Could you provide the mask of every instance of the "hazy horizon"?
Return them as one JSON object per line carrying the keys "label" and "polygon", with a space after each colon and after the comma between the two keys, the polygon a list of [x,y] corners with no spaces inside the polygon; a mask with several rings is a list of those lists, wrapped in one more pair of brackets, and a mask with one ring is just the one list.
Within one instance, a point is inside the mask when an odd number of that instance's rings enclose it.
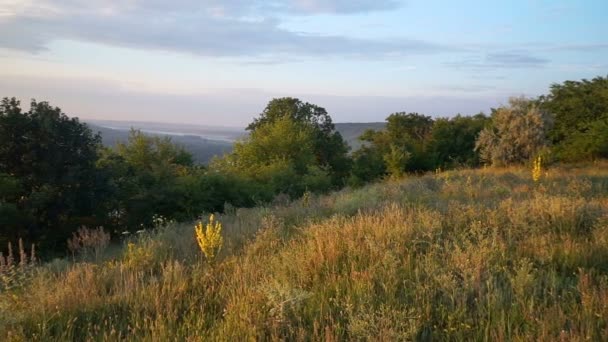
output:
{"label": "hazy horizon", "polygon": [[608,2],[596,0],[518,0],[505,3],[466,1],[450,4],[437,0],[428,1],[366,0],[289,0],[255,1],[227,0],[132,1],[94,0],[83,2],[60,0],[0,0],[0,96],[17,96],[25,105],[32,98],[59,106],[69,115],[84,119],[162,122],[234,127],[244,127],[262,111],[268,101],[275,97],[293,96],[326,108],[336,122],[378,122],[397,111],[418,112],[433,116],[472,115],[505,104],[510,96],[537,96],[547,92],[550,84],[607,75],[608,71],[608,24],[604,17],[608,10]]}

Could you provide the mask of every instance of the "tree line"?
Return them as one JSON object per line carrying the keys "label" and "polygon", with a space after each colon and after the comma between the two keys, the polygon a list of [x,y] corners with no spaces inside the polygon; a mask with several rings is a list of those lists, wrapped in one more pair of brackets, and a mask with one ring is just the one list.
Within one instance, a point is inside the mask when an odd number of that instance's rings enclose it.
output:
{"label": "tree line", "polygon": [[526,163],[540,155],[552,162],[576,162],[608,157],[608,77],[598,77],[591,80],[571,81],[552,85],[548,94],[535,98],[512,98],[508,104],[492,110],[490,115],[456,116],[449,118],[434,118],[424,114],[401,112],[388,115],[384,130],[367,130],[360,138],[362,145],[355,151],[350,151],[348,145],[336,130],[330,116],[324,108],[292,98],[274,98],[247,128],[249,135],[236,143],[232,152],[216,158],[207,166],[194,164],[192,157],[183,147],[173,144],[169,138],[151,137],[133,129],[128,141],[112,148],[102,147],[101,137],[75,118],[70,118],[58,108],[44,102],[31,101],[29,111],[24,111],[16,98],[4,98],[0,105],[0,245],[20,238],[38,244],[44,255],[64,251],[67,238],[80,227],[103,227],[117,236],[124,231],[133,231],[153,226],[156,217],[174,220],[190,220],[205,212],[222,212],[226,206],[247,207],[270,202],[279,195],[297,198],[307,192],[321,193],[349,186],[358,186],[387,177],[401,177],[407,174],[462,167],[476,167],[484,164],[500,166]]}

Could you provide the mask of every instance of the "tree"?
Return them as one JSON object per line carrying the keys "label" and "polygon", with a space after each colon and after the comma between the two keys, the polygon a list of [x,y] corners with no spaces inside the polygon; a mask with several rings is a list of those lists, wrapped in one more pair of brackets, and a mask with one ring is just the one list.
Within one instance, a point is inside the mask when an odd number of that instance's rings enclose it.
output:
{"label": "tree", "polygon": [[428,152],[429,158],[433,159],[434,168],[439,168],[446,169],[461,166],[475,167],[480,164],[479,153],[475,149],[475,143],[478,136],[481,131],[491,121],[488,117],[481,113],[474,116],[462,116],[458,115],[452,118],[442,118],[435,120],[432,130]]}
{"label": "tree", "polygon": [[133,229],[150,226],[155,215],[163,216],[168,219],[185,219],[190,218],[184,212],[183,203],[184,197],[180,186],[181,178],[189,176],[193,165],[192,156],[180,146],[173,144],[169,137],[148,136],[137,130],[131,130],[127,143],[118,143],[114,150],[105,149],[97,165],[106,175],[109,194],[104,210],[108,214],[108,219],[114,227]]}
{"label": "tree", "polygon": [[387,174],[387,169],[383,155],[379,153],[378,149],[372,145],[363,145],[352,154],[353,164],[350,178],[348,184],[351,186],[361,186],[366,183],[373,181],[382,177]]}
{"label": "tree", "polygon": [[[360,176],[376,178],[381,176],[377,173],[382,169],[390,175],[398,177],[407,172],[425,171],[431,168],[432,161],[426,153],[430,139],[433,125],[433,121],[430,117],[415,113],[400,112],[392,114],[388,117],[385,129],[378,131],[368,130],[359,138],[365,146],[355,153],[355,162],[357,170],[352,174],[361,181]],[[378,167],[369,168],[362,165],[364,160],[383,163],[382,168]],[[381,156],[381,159],[373,156]]]}
{"label": "tree", "polygon": [[534,101],[520,97],[509,99],[509,105],[493,110],[491,126],[485,128],[480,132],[475,148],[479,151],[481,160],[486,163],[497,165],[522,164],[534,158],[543,148],[548,146],[547,133],[550,127],[550,117],[545,113],[541,111]]}
{"label": "tree", "polygon": [[23,226],[23,220],[24,218],[17,205],[19,201],[21,190],[18,180],[7,174],[0,174],[0,226],[2,230],[0,234],[0,246],[4,246],[12,239],[17,236],[23,235],[23,232],[18,228]]}
{"label": "tree", "polygon": [[212,168],[219,169],[256,183],[258,191],[253,195],[263,201],[270,200],[275,194],[284,193],[294,197],[300,196],[305,190],[316,191],[327,191],[331,186],[331,178],[324,165],[320,165],[315,150],[316,136],[315,127],[305,122],[296,121],[292,116],[282,116],[254,128],[248,137],[236,143],[232,153],[214,162]]}
{"label": "tree", "polygon": [[405,167],[410,159],[412,154],[408,152],[406,147],[395,144],[390,144],[387,153],[383,154],[383,159],[386,165],[386,169],[391,176],[399,178],[405,173]]}
{"label": "tree", "polygon": [[389,136],[390,142],[388,153],[393,155],[395,150],[400,154],[407,152],[410,156],[406,158],[400,158],[403,162],[402,167],[403,171],[421,171],[428,170],[432,168],[431,162],[426,153],[431,136],[433,121],[431,117],[415,113],[398,112],[390,115],[387,119],[386,130]]}
{"label": "tree", "polygon": [[63,245],[66,237],[79,225],[96,221],[95,215],[98,204],[97,194],[100,189],[95,163],[97,159],[101,140],[86,125],[81,123],[75,118],[68,118],[59,108],[50,106],[47,102],[32,101],[29,112],[23,112],[20,107],[20,102],[15,99],[4,98],[0,106],[0,174],[8,175],[9,183],[17,182],[19,188],[9,191],[8,197],[5,189],[3,197],[3,208],[18,212],[19,219],[12,222],[11,239],[19,237],[53,248]]}
{"label": "tree", "polygon": [[555,124],[550,133],[550,137],[554,145],[557,156],[561,159],[570,161],[608,157],[608,139],[603,133],[608,122],[608,77],[597,77],[590,81],[585,79],[578,81],[567,81],[562,84],[552,84],[549,95],[541,96],[539,100],[540,107],[554,116]]}
{"label": "tree", "polygon": [[268,124],[274,123],[281,118],[288,117],[302,127],[308,127],[312,136],[311,147],[316,160],[315,164],[327,171],[331,175],[333,186],[339,186],[343,184],[350,171],[350,160],[348,157],[348,145],[342,138],[339,132],[337,132],[330,116],[324,108],[309,103],[303,102],[295,98],[286,97],[274,99],[270,101],[264,110],[246,129],[252,132]]}

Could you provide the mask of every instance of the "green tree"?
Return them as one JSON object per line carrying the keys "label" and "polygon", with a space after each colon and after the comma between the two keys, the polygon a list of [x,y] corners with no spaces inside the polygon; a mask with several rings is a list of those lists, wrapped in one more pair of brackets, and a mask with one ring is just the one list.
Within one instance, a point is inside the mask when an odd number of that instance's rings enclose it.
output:
{"label": "green tree", "polygon": [[179,207],[180,219],[190,219],[208,212],[223,212],[227,203],[235,207],[250,207],[256,204],[252,195],[256,192],[255,184],[247,179],[234,174],[215,170],[210,170],[203,167],[197,167],[189,175],[180,177],[176,180],[179,194],[180,192]]}
{"label": "green tree", "polygon": [[446,169],[461,166],[475,167],[480,163],[478,151],[475,150],[475,143],[478,136],[485,126],[490,123],[490,119],[482,113],[472,116],[464,116],[458,115],[452,118],[444,118],[436,119],[433,126],[428,151],[429,158],[433,158],[434,168],[439,168]]}
{"label": "green tree", "polygon": [[357,150],[353,152],[352,156],[353,162],[351,174],[348,184],[351,186],[361,186],[366,183],[371,182],[380,178],[387,174],[387,168],[382,154],[378,150],[376,146],[368,144],[364,144]]}
{"label": "green tree", "polygon": [[410,156],[407,158],[400,158],[403,162],[402,167],[403,171],[424,171],[432,168],[431,160],[426,153],[431,136],[433,121],[431,117],[415,113],[409,113],[402,112],[391,114],[387,119],[386,130],[389,136],[390,142],[388,153],[393,155],[393,150],[397,151],[401,154],[406,151]]}
{"label": "green tree", "polygon": [[[366,178],[375,178],[379,176],[378,172],[382,169],[390,175],[398,177],[407,172],[425,171],[432,167],[432,159],[427,155],[427,151],[431,136],[433,121],[430,117],[415,113],[400,112],[392,114],[388,117],[385,129],[379,131],[367,130],[360,138],[365,147],[355,153],[356,170],[352,174],[361,181],[360,175]],[[384,167],[365,167],[361,164],[365,160],[376,163],[381,162]],[[381,156],[381,159],[373,156]]]}
{"label": "green tree", "polygon": [[[17,194],[7,196],[5,191],[3,198],[3,208],[18,212],[19,219],[12,222],[12,233],[31,241],[43,244],[43,248],[57,248],[63,245],[66,237],[79,225],[97,222],[95,215],[99,200],[98,193],[100,189],[95,165],[100,145],[100,137],[75,118],[68,118],[59,108],[50,106],[47,102],[38,102],[32,100],[30,110],[24,113],[20,107],[20,102],[13,98],[4,98],[0,105],[0,173],[7,175],[19,184]],[[7,236],[13,240],[18,236]]]}
{"label": "green tree", "polygon": [[551,123],[550,118],[547,114],[540,110],[535,101],[521,97],[509,99],[509,105],[493,110],[491,126],[484,128],[480,133],[475,148],[479,151],[481,161],[494,165],[522,164],[532,159],[544,148],[548,146],[547,134]]}
{"label": "green tree", "polygon": [[249,136],[235,144],[233,152],[223,158],[215,160],[211,166],[212,171],[231,175],[250,184],[251,198],[255,201],[267,201],[282,192],[296,198],[306,191],[325,191],[344,184],[350,169],[350,159],[348,155],[348,147],[333,125],[331,118],[323,108],[292,98],[280,98],[271,100],[263,112],[247,128],[250,132]]}
{"label": "green tree", "polygon": [[141,226],[150,226],[155,215],[162,216],[169,219],[187,218],[182,208],[184,198],[180,186],[181,178],[189,176],[193,165],[192,156],[180,146],[173,144],[169,137],[148,136],[137,130],[131,130],[127,143],[118,143],[114,150],[105,150],[98,163],[99,168],[104,171],[108,184],[109,198],[104,209],[108,214],[108,220],[116,227],[134,229]]}
{"label": "green tree", "polygon": [[320,165],[315,152],[316,136],[315,127],[306,122],[296,121],[292,116],[286,115],[264,123],[253,128],[248,137],[236,143],[232,153],[221,159],[214,161],[212,168],[221,170],[257,183],[257,190],[253,196],[262,201],[269,201],[275,194],[284,193],[294,197],[300,196],[305,190],[316,191],[328,191],[331,184],[330,174],[325,169],[326,165]]}
{"label": "green tree", "polygon": [[2,231],[0,233],[0,246],[5,246],[10,239],[19,236],[24,236],[23,223],[24,218],[17,205],[22,191],[18,180],[7,174],[0,174],[0,227],[2,227]]}
{"label": "green tree", "polygon": [[567,81],[562,84],[552,84],[549,95],[541,96],[539,100],[541,108],[553,115],[555,123],[549,134],[554,145],[557,156],[561,159],[570,161],[608,157],[608,139],[605,134],[605,128],[608,123],[608,77],[597,77],[590,81],[585,79],[578,81]]}
{"label": "green tree", "polygon": [[290,117],[294,122],[303,127],[308,127],[309,132],[312,136],[311,147],[316,160],[315,164],[327,171],[330,175],[335,186],[342,186],[350,171],[350,160],[348,156],[348,145],[343,139],[339,132],[337,132],[330,116],[324,108],[293,98],[287,97],[274,99],[270,101],[264,110],[246,129],[252,132],[283,117]]}

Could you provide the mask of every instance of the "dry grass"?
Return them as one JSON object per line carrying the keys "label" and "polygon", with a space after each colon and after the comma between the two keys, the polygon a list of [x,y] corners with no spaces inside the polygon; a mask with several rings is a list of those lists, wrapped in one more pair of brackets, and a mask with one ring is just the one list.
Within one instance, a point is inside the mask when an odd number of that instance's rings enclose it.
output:
{"label": "dry grass", "polygon": [[37,268],[36,274],[20,287],[0,293],[0,340],[191,340],[523,340],[608,340],[608,166],[604,163],[582,167],[550,168],[535,185],[528,169],[454,171],[368,186],[356,191],[345,190],[325,197],[310,196],[301,201],[268,208],[238,209],[217,218],[223,225],[224,246],[215,263],[206,263],[197,247],[192,224],[170,225],[126,243],[122,255],[94,263],[58,261]]}

